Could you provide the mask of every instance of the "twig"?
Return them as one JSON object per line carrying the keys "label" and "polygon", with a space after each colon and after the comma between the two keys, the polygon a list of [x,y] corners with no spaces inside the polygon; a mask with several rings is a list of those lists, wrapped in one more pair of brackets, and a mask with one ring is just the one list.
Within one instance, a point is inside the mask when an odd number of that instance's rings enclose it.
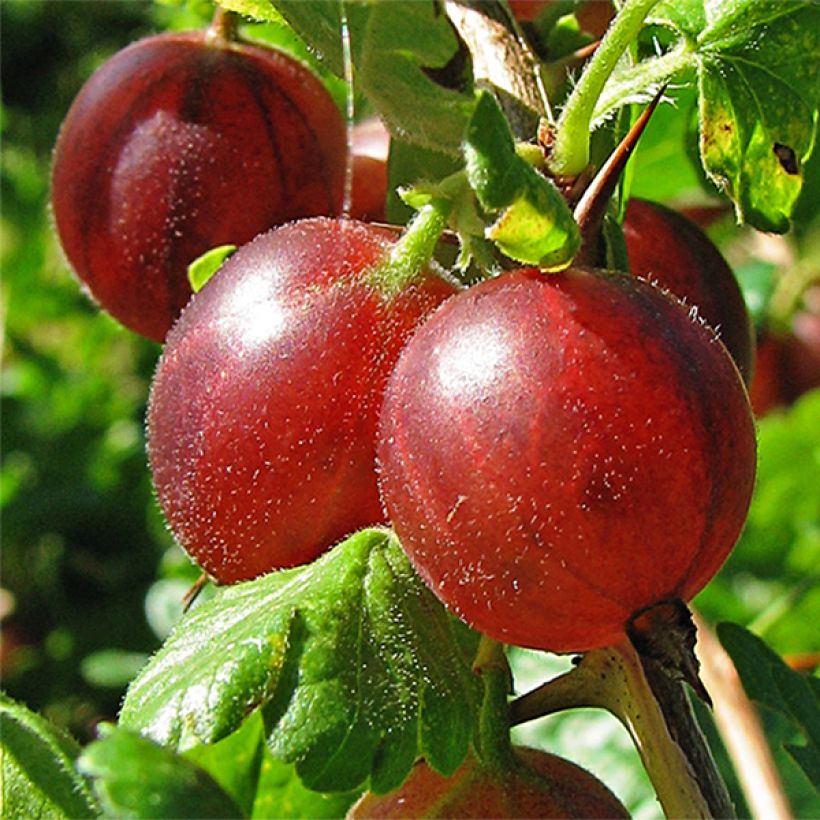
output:
{"label": "twig", "polygon": [[699,638],[696,649],[701,665],[701,675],[714,700],[714,718],[736,771],[745,797],[753,816],[765,820],[786,820],[793,816],[786,797],[756,710],[747,697],[732,661],[703,619],[695,615]]}

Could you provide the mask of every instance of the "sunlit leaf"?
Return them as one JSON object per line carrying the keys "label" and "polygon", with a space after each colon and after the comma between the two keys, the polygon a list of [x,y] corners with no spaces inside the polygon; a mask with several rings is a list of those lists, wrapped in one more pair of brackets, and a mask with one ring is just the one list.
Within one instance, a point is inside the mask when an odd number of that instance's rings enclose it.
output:
{"label": "sunlit leaf", "polygon": [[812,0],[687,0],[683,3],[667,0],[653,11],[653,19],[671,26],[682,33],[690,45],[698,71],[701,157],[708,176],[733,199],[739,218],[762,230],[785,232],[803,184],[802,167],[810,155],[815,140],[820,79],[820,5]]}
{"label": "sunlit leaf", "polygon": [[372,789],[389,790],[402,782],[416,757],[422,754],[441,772],[453,772],[465,756],[473,726],[477,684],[464,651],[464,640],[473,641],[473,635],[451,618],[416,576],[394,536],[386,530],[365,530],[350,538],[307,567],[272,573],[256,580],[217,590],[213,599],[190,612],[128,691],[120,722],[174,748],[187,749],[199,743],[213,743],[234,731],[249,712],[264,704],[271,746],[276,756],[295,763],[305,785],[320,791],[347,791],[371,777]]}

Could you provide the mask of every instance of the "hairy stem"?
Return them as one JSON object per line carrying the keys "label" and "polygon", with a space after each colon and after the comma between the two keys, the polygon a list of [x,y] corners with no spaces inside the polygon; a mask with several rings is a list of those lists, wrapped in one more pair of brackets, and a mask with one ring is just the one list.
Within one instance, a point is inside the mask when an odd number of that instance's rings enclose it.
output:
{"label": "hairy stem", "polygon": [[484,692],[480,711],[477,744],[477,753],[484,765],[499,770],[507,770],[514,759],[514,753],[511,745],[508,698],[511,688],[511,674],[503,645],[483,635],[473,665],[473,670],[481,676]]}
{"label": "hairy stem", "polygon": [[[671,689],[651,684],[644,669],[644,663],[630,641],[625,641],[617,646],[588,652],[574,669],[515,701],[511,706],[511,721],[513,725],[562,709],[577,707],[600,707],[608,710],[622,722],[632,736],[664,811],[668,817],[704,818],[733,816],[733,810],[687,702],[683,709],[679,696],[685,697],[681,682],[669,680]],[[704,749],[706,757],[693,763],[691,749],[680,744],[696,745],[699,759]],[[662,701],[671,698],[671,709],[664,709]]]}
{"label": "hairy stem", "polygon": [[664,55],[646,60],[621,73],[616,80],[607,85],[596,102],[592,115],[592,123],[598,122],[625,103],[638,97],[669,81],[672,77],[694,66],[696,59],[696,55],[689,43],[684,42]]}
{"label": "hairy stem", "polygon": [[589,163],[590,127],[596,104],[606,83],[623,53],[637,36],[647,15],[658,0],[627,0],[609,28],[570,96],[560,116],[549,162],[550,169],[556,177],[574,177],[582,173]]}
{"label": "hairy stem", "polygon": [[392,247],[386,260],[369,272],[369,278],[378,289],[387,297],[397,294],[414,281],[431,260],[437,243],[446,226],[451,207],[451,203],[434,199],[419,209],[407,226],[402,236]]}

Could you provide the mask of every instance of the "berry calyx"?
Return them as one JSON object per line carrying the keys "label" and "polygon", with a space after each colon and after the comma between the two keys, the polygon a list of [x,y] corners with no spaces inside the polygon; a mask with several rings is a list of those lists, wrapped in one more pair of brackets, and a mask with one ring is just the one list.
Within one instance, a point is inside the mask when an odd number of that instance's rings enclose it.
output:
{"label": "berry calyx", "polygon": [[677,301],[633,276],[576,268],[551,276],[528,268],[481,283],[446,303],[415,335],[402,354],[387,387],[380,428],[381,489],[386,508],[405,550],[434,593],[463,620],[499,641],[560,652],[577,652],[622,641],[628,620],[636,612],[664,600],[689,599],[713,576],[735,543],[746,516],[755,472],[755,433],[747,397],[735,366],[713,332]]}

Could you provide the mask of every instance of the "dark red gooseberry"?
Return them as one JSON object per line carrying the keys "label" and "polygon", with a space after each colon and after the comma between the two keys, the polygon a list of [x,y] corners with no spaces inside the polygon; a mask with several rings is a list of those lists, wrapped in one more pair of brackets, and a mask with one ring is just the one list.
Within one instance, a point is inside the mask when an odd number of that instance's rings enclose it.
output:
{"label": "dark red gooseberry", "polygon": [[386,294],[367,272],[385,258],[396,237],[393,232],[350,220],[316,218],[289,224],[264,234],[235,253],[187,306],[169,336],[152,385],[148,417],[149,456],[159,501],[177,541],[215,578],[224,584],[253,577],[270,570],[308,562],[353,530],[383,521],[375,471],[375,444],[378,413],[386,380],[404,343],[422,317],[455,291],[453,285],[428,272],[401,292]]}
{"label": "dark red gooseberry", "polygon": [[161,342],[190,295],[186,266],[216,244],[243,244],[265,229],[298,217],[340,212],[346,150],[344,119],[323,86],[305,67],[280,52],[201,33],[164,34],[142,40],[117,53],[92,76],[75,100],[62,127],[55,150],[52,183],[52,206],[59,238],[69,264],[101,305],[130,329]]}
{"label": "dark red gooseberry", "polygon": [[622,641],[631,615],[666,599],[690,599],[716,572],[735,543],[746,516],[755,474],[755,433],[747,396],[735,366],[714,333],[678,302],[650,284],[630,275],[571,269],[555,276],[524,269],[478,284],[448,301],[418,330],[404,350],[389,381],[382,414],[379,451],[383,500],[401,541],[418,571],[443,602],[468,623],[501,642],[562,652],[584,651]]}
{"label": "dark red gooseberry", "polygon": [[730,267],[709,237],[693,222],[670,208],[646,200],[632,199],[628,204],[623,228],[631,272],[670,291],[689,305],[696,307],[704,320],[714,328],[731,354],[748,386],[754,366],[755,343],[753,327],[739,286]]}
{"label": "dark red gooseberry", "polygon": [[515,751],[518,764],[499,772],[484,766],[471,757],[449,778],[443,777],[424,762],[417,763],[406,782],[396,791],[383,795],[367,794],[354,805],[348,814],[350,818],[625,818],[629,816],[625,808],[604,784],[579,766],[557,756],[538,750],[518,747]]}
{"label": "dark red gooseberry", "polygon": [[386,219],[385,202],[388,184],[388,175],[386,162],[380,159],[363,154],[353,154],[352,159],[352,194],[350,210],[350,217],[364,221],[384,222]]}

